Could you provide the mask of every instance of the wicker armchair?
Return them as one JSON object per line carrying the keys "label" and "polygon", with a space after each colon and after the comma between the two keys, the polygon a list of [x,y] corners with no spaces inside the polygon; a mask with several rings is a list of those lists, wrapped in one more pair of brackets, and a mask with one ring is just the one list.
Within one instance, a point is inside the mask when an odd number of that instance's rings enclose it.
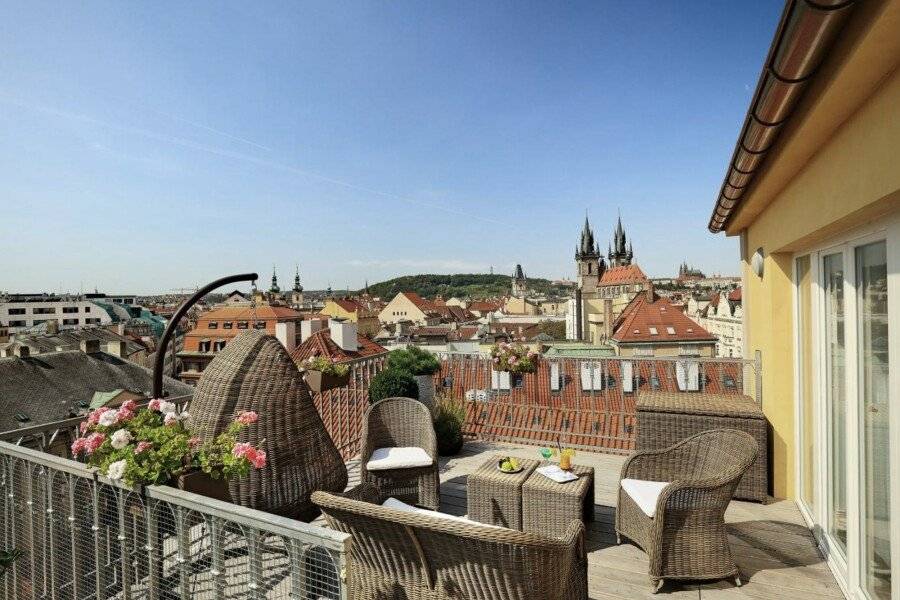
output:
{"label": "wicker armchair", "polygon": [[309,522],[318,516],[319,510],[309,499],[314,490],[344,491],[347,483],[346,467],[315,407],[308,388],[297,367],[283,346],[275,337],[256,330],[248,330],[238,335],[212,360],[199,379],[189,410],[195,422],[198,435],[205,440],[212,439],[224,430],[239,412],[252,410],[259,414],[258,422],[239,433],[239,441],[262,445],[269,459],[264,469],[252,469],[247,476],[230,480],[229,487],[233,501],[237,504]]}
{"label": "wicker armchair", "polygon": [[648,482],[670,482],[658,493],[652,518],[620,484],[615,528],[618,540],[622,534],[632,540],[648,554],[650,562],[649,575],[656,592],[660,589],[664,579],[682,579],[701,580],[734,577],[737,585],[741,584],[738,570],[733,560],[728,542],[724,514],[740,479],[757,457],[757,442],[747,433],[730,429],[718,429],[699,433],[665,449],[635,453],[628,458],[622,468],[621,479]]}
{"label": "wicker armchair", "polygon": [[[361,480],[376,486],[387,495],[414,504],[436,510],[439,505],[439,483],[437,443],[431,415],[429,408],[417,400],[397,397],[383,399],[371,405],[367,410],[364,417],[361,445]],[[381,470],[369,470],[366,466],[377,448],[412,447],[422,448],[432,459],[432,465]]]}
{"label": "wicker armchair", "polygon": [[574,519],[559,539],[460,519],[451,520],[426,514],[418,514],[380,506],[385,496],[374,487],[364,483],[343,495],[315,491],[312,498],[321,508],[330,527],[354,536],[347,568],[349,599],[355,600],[587,600],[587,563],[584,545],[584,524]]}

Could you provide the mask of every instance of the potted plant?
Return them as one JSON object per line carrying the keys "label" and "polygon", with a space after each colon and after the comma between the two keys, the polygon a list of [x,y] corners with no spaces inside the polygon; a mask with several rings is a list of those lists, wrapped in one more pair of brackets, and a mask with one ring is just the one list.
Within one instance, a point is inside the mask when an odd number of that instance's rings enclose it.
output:
{"label": "potted plant", "polygon": [[464,403],[450,396],[444,396],[438,402],[435,409],[434,426],[437,439],[438,452],[440,456],[453,456],[460,452],[464,443],[463,430],[466,413]]}
{"label": "potted plant", "polygon": [[435,393],[434,374],[440,370],[440,362],[434,354],[415,346],[411,346],[407,348],[393,351],[388,355],[387,364],[389,368],[404,371],[412,375],[418,385],[418,399],[434,413],[434,403]]}
{"label": "potted plant", "polygon": [[374,403],[385,398],[396,397],[403,397],[416,399],[418,396],[418,385],[415,380],[409,373],[395,369],[388,368],[374,376],[369,385],[369,397],[370,403]]}
{"label": "potted plant", "polygon": [[90,413],[80,427],[82,435],[73,442],[71,449],[74,457],[81,457],[90,465],[96,467],[109,479],[120,480],[129,485],[170,484],[197,493],[229,502],[227,479],[246,475],[251,468],[263,468],[266,462],[265,452],[247,443],[237,443],[236,436],[240,430],[258,420],[255,412],[244,412],[216,439],[205,444],[190,431],[190,414],[179,411],[174,403],[154,398],[144,409],[137,409],[134,400],[125,401],[118,409],[101,407]]}
{"label": "potted plant", "polygon": [[526,347],[521,344],[511,344],[504,342],[491,347],[491,357],[494,370],[499,371],[503,371],[520,374],[523,373],[534,373],[537,368],[537,362],[539,357],[539,353]]}
{"label": "potted plant", "polygon": [[321,393],[329,390],[346,386],[349,382],[350,374],[349,365],[339,363],[330,357],[320,355],[314,350],[314,354],[302,362],[302,367],[305,371],[307,384],[312,391]]}

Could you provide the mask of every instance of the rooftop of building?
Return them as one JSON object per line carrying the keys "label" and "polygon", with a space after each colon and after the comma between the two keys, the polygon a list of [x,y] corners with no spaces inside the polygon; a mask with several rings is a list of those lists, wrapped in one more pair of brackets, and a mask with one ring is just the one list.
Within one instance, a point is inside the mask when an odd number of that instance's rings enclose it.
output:
{"label": "rooftop of building", "polygon": [[623,311],[615,325],[612,339],[617,343],[667,343],[713,341],[717,338],[687,316],[667,298],[652,293],[653,299],[649,300],[647,292],[636,295]]}
{"label": "rooftop of building", "polygon": [[345,350],[332,340],[330,329],[326,328],[314,333],[291,352],[291,358],[298,364],[307,359],[314,356],[327,356],[338,362],[349,362],[385,354],[389,351],[379,344],[361,335],[357,335],[358,347],[356,351]]}

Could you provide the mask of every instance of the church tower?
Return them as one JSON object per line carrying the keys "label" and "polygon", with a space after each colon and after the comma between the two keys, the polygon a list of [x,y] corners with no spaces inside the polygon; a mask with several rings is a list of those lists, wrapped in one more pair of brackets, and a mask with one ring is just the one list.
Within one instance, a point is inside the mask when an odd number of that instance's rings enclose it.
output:
{"label": "church tower", "polygon": [[574,331],[570,337],[580,341],[586,339],[586,301],[597,296],[601,277],[607,268],[586,214],[579,242],[576,246],[575,257],[577,268],[577,283],[575,292],[573,322]]}
{"label": "church tower", "polygon": [[614,232],[614,237],[609,249],[608,256],[610,267],[625,266],[632,264],[633,254],[632,246],[630,242],[626,242],[626,235],[623,228],[620,215],[619,215],[617,226]]}
{"label": "church tower", "polygon": [[297,265],[295,272],[294,285],[290,294],[290,303],[293,307],[298,309],[302,308],[304,302],[303,287],[301,284],[299,272],[299,265]]}
{"label": "church tower", "polygon": [[513,297],[518,298],[524,298],[527,293],[527,280],[523,270],[521,264],[517,264],[512,277],[512,288],[511,292]]}

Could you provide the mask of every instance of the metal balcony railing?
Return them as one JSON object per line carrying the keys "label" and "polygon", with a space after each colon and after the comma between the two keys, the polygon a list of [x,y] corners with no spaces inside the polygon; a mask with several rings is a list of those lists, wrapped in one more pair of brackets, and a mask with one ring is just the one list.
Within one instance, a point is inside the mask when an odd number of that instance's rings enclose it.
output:
{"label": "metal balcony railing", "polygon": [[344,583],[350,536],[339,532],[192,494],[165,486],[134,488],[109,480],[81,463],[0,441],[0,518],[4,548],[23,552],[0,582],[0,595],[6,599],[101,599],[284,598],[346,599]]}

